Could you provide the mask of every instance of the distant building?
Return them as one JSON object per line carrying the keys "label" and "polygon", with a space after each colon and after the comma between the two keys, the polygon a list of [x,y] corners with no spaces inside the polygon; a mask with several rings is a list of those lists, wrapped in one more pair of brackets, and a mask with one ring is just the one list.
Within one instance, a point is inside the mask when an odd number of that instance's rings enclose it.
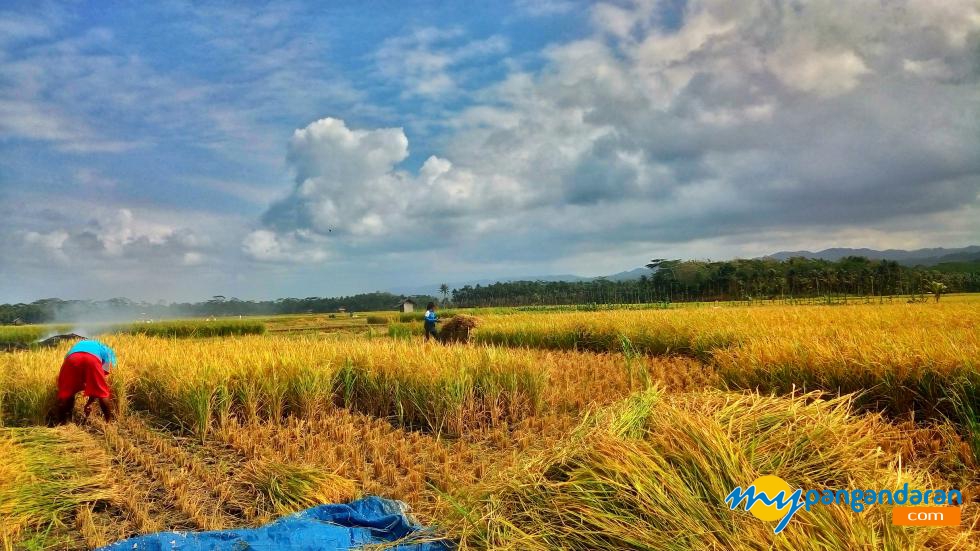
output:
{"label": "distant building", "polygon": [[23,325],[25,324],[22,318],[18,317],[14,319],[11,321],[12,325]]}
{"label": "distant building", "polygon": [[344,306],[342,306],[338,308],[338,312],[341,313],[345,313],[347,312],[347,308]]}
{"label": "distant building", "polygon": [[416,304],[412,299],[405,299],[398,305],[398,309],[400,312],[407,313],[413,312]]}

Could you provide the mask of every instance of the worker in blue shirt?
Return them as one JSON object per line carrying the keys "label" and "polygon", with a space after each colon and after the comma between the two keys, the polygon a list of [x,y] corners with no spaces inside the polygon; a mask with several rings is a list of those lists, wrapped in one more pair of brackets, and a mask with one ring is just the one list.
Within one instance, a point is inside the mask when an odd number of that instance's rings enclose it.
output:
{"label": "worker in blue shirt", "polygon": [[115,419],[115,406],[107,379],[110,369],[116,365],[116,357],[113,349],[98,341],[85,339],[78,342],[70,349],[65,357],[59,373],[57,399],[52,419],[55,424],[64,424],[70,419],[75,403],[75,394],[82,392],[89,398],[84,409],[86,419],[97,401],[107,422]]}
{"label": "worker in blue shirt", "polygon": [[434,302],[429,302],[424,316],[424,332],[426,342],[431,338],[435,340],[437,335],[436,330],[436,325],[439,321],[436,312],[436,308]]}

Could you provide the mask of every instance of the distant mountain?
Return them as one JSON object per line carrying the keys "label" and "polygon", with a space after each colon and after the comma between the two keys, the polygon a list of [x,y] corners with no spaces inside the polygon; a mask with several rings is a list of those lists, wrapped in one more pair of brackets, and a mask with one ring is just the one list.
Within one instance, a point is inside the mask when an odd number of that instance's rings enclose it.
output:
{"label": "distant mountain", "polygon": [[784,260],[794,257],[801,257],[834,261],[849,256],[860,256],[875,260],[892,260],[904,265],[912,266],[919,265],[930,266],[945,262],[966,262],[980,259],[980,246],[969,246],[961,248],[927,248],[908,251],[904,250],[890,249],[882,251],[864,248],[832,248],[816,252],[804,251],[781,251],[765,257],[780,260]]}
{"label": "distant mountain", "polygon": [[[477,285],[485,286],[500,282],[501,283],[520,281],[565,281],[569,282],[586,281],[594,279],[570,274],[560,274],[558,275],[522,276],[480,279],[474,280],[451,282],[446,282],[450,289],[458,289],[468,285],[474,287]],[[438,291],[440,284],[430,284],[422,286],[411,286],[399,287],[392,289],[393,293],[411,296],[414,295],[420,295],[439,296]]]}
{"label": "distant mountain", "polygon": [[644,275],[648,276],[652,273],[651,270],[645,267],[641,267],[635,269],[616,273],[611,275],[592,278],[584,278],[590,280],[600,279],[600,278],[612,281],[625,281],[638,279]]}

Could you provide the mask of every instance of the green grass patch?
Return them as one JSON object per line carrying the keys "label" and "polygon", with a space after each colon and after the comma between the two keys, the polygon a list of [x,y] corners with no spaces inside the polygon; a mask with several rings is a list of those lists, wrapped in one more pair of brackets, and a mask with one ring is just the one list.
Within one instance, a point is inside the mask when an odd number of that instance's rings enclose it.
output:
{"label": "green grass patch", "polygon": [[155,337],[176,338],[215,337],[265,334],[266,328],[264,322],[253,320],[218,320],[214,321],[196,320],[175,320],[167,321],[132,324],[112,327],[109,331],[113,333],[142,335]]}
{"label": "green grass patch", "polygon": [[0,326],[0,347],[9,346],[23,347],[31,345],[43,337],[49,335],[67,332],[71,329],[72,325],[25,325],[23,326]]}
{"label": "green grass patch", "polygon": [[421,321],[415,321],[413,322],[393,322],[388,324],[387,332],[388,336],[397,339],[408,339],[417,336],[423,336],[423,325]]}

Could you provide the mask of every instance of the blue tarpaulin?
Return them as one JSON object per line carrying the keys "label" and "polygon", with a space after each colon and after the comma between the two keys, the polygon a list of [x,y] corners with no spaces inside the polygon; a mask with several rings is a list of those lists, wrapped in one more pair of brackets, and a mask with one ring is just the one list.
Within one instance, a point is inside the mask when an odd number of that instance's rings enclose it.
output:
{"label": "blue tarpaulin", "polygon": [[[410,535],[425,535],[424,528],[410,520],[404,513],[404,506],[399,502],[376,497],[368,497],[346,504],[321,505],[279,519],[273,523],[257,528],[201,532],[164,532],[131,538],[103,547],[103,551],[158,551],[172,550],[209,551],[285,550],[308,551],[359,549],[361,546],[391,542]],[[446,542],[436,542],[401,544],[394,548],[403,551],[444,551],[454,548]]]}

